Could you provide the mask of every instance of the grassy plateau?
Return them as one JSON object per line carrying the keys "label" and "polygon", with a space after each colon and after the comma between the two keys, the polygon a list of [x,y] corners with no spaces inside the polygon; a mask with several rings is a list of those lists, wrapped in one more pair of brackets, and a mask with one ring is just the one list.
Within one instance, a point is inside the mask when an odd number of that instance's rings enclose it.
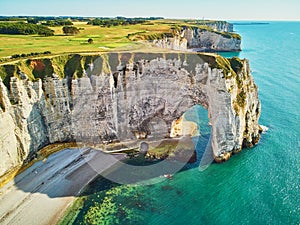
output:
{"label": "grassy plateau", "polygon": [[[133,50],[146,47],[144,43],[133,41],[128,38],[128,34],[143,32],[152,33],[168,31],[171,26],[157,23],[142,24],[110,27],[105,27],[89,25],[85,22],[74,22],[74,26],[80,29],[80,33],[76,35],[63,35],[62,27],[49,27],[56,32],[54,36],[45,37],[37,35],[10,35],[0,34],[0,57],[8,57],[15,54],[28,54],[32,52],[40,52],[49,51],[53,54],[80,52],[97,52],[117,50]],[[93,39],[93,43],[89,45],[88,41],[89,37]]]}
{"label": "grassy plateau", "polygon": [[[0,58],[8,58],[16,54],[26,54],[49,51],[53,54],[72,53],[81,53],[119,51],[149,50],[149,43],[141,41],[143,40],[155,37],[159,37],[163,34],[170,34],[175,27],[186,26],[194,26],[203,27],[209,30],[209,28],[202,25],[197,24],[193,21],[178,20],[162,19],[157,20],[147,21],[144,23],[132,25],[123,25],[107,27],[88,25],[87,22],[73,22],[74,26],[80,30],[80,33],[75,35],[65,35],[62,30],[63,26],[49,27],[50,29],[54,31],[54,36],[26,35],[22,35],[0,34]],[[234,38],[235,33],[226,33],[226,35],[232,35]],[[93,43],[88,43],[88,39],[92,39]],[[154,47],[151,51],[155,51]]]}

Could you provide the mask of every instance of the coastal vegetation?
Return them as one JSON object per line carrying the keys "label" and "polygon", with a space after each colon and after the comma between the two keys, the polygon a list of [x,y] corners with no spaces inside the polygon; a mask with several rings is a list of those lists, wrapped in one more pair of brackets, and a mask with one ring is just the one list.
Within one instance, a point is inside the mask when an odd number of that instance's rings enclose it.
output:
{"label": "coastal vegetation", "polygon": [[10,23],[6,22],[8,23],[0,23],[0,34],[5,34],[24,35],[32,35],[37,34],[43,36],[52,36],[54,35],[54,31],[45,26],[41,25],[32,24],[28,23],[19,22],[15,23]]}
{"label": "coastal vegetation", "polygon": [[222,70],[225,77],[225,78],[229,78],[232,76],[233,76],[237,77],[237,82],[239,82],[239,79],[237,75],[240,73],[242,68],[243,68],[243,64],[242,60],[238,59],[237,57],[229,58],[225,58],[219,55],[205,53],[200,55],[199,56],[204,60],[202,61],[208,62],[211,67],[214,68],[220,69]]}
{"label": "coastal vegetation", "polygon": [[117,26],[124,25],[122,26],[131,25],[142,24],[147,22],[147,21],[163,19],[162,17],[158,17],[140,18],[131,18],[121,17],[118,17],[114,18],[98,18],[92,19],[87,23],[90,25],[100,26],[105,27]]}
{"label": "coastal vegetation", "polygon": [[25,53],[20,54],[16,54],[11,56],[12,59],[25,58],[31,57],[33,56],[38,57],[36,56],[48,55],[52,53],[50,51],[46,51],[44,52],[32,52],[28,54],[23,54]]}
{"label": "coastal vegetation", "polygon": [[[29,80],[34,81],[40,78],[51,77],[53,73],[54,73],[61,78],[76,75],[76,77],[82,77],[84,69],[85,71],[91,62],[99,57],[108,63],[108,57],[106,53],[80,54],[69,54],[51,55],[51,52],[46,51],[44,52],[32,52],[27,54],[25,53],[13,55],[13,59],[21,59],[13,64],[5,64],[0,66],[0,76],[6,86],[9,88],[9,80],[11,76],[20,77],[20,71],[25,72]],[[203,61],[208,63],[212,69],[213,68],[222,69],[225,78],[235,77],[239,88],[241,88],[242,82],[238,75],[242,67],[242,60],[235,58],[227,59],[215,54],[209,53],[198,53],[198,55]],[[172,53],[168,54],[158,53],[153,55],[153,57],[172,57]],[[195,55],[191,53],[186,53],[183,57],[189,58]],[[114,56],[118,61],[119,54],[110,55],[110,60]],[[103,67],[103,72],[109,73],[109,68]],[[93,43],[89,44],[86,39],[85,41],[87,45],[93,45]],[[135,57],[133,52],[133,59]]]}

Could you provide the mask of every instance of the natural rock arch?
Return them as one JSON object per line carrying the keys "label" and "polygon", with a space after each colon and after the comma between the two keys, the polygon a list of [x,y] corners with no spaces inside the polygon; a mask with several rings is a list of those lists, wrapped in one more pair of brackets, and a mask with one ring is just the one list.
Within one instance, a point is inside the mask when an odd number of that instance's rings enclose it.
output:
{"label": "natural rock arch", "polygon": [[40,80],[33,82],[29,80],[34,78],[35,64],[24,64],[9,65],[11,73],[4,75],[5,84],[0,81],[0,124],[7,128],[2,132],[0,147],[0,155],[2,160],[0,176],[4,175],[21,165],[25,159],[30,159],[44,146],[54,143],[79,141],[92,141],[96,143],[105,143],[119,141],[125,141],[129,138],[143,137],[139,135],[133,135],[143,131],[147,135],[146,123],[154,116],[164,121],[169,135],[172,129],[172,123],[180,118],[185,111],[194,105],[199,104],[208,110],[208,115],[212,127],[211,144],[216,161],[223,161],[233,152],[240,151],[243,146],[250,147],[259,140],[259,128],[258,121],[260,114],[260,105],[257,88],[251,76],[248,61],[235,58],[228,60],[214,54],[176,53],[110,53],[97,55],[80,55],[60,56],[49,59],[31,59],[45,65],[44,70],[38,72]]}
{"label": "natural rock arch", "polygon": [[[259,130],[258,121],[260,109],[260,105],[257,95],[257,89],[250,74],[248,62],[244,61],[238,74],[230,68],[226,71],[211,66],[215,56],[207,56],[207,63],[198,54],[180,55],[175,58],[174,54],[157,56],[149,60],[144,58],[151,57],[151,53],[135,57],[133,62],[120,60],[117,70],[111,72],[109,76],[105,75],[95,76],[93,69],[87,72],[88,77],[73,81],[72,90],[81,90],[82,94],[76,94],[80,96],[88,90],[93,89],[97,95],[93,101],[97,108],[102,108],[100,112],[105,112],[98,124],[100,137],[103,132],[116,140],[121,141],[132,138],[134,133],[136,138],[145,138],[149,133],[148,122],[155,117],[159,117],[164,121],[170,136],[173,123],[182,116],[186,110],[197,104],[201,105],[208,110],[212,131],[212,148],[216,161],[222,161],[228,158],[232,152],[239,152],[244,144],[252,145],[259,139]],[[79,80],[86,80],[86,82],[80,82],[87,85],[94,84],[93,88],[81,85]],[[239,99],[240,92],[244,94],[243,99]],[[242,101],[243,105],[239,104],[238,100]],[[112,71],[114,66],[109,66]],[[85,124],[89,122],[84,120]]]}

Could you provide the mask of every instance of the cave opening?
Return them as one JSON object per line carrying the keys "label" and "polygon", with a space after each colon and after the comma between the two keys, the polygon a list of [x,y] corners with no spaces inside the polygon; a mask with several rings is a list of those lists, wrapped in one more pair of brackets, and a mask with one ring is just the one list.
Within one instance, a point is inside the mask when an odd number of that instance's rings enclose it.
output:
{"label": "cave opening", "polygon": [[[183,120],[189,127],[189,123],[193,123],[197,125],[197,129],[192,136],[192,140],[195,146],[196,154],[197,156],[197,160],[196,165],[200,165],[199,164],[201,160],[202,162],[205,157],[207,158],[205,164],[211,163],[212,157],[212,151],[210,147],[211,126],[210,123],[208,116],[208,110],[203,107],[204,106],[198,105],[194,105],[194,106],[188,109],[183,115],[184,120]],[[182,127],[188,131],[190,129],[187,127],[186,128],[184,123]],[[194,165],[190,165],[191,167],[196,166]]]}
{"label": "cave opening", "polygon": [[[178,158],[184,158],[185,162],[189,162],[186,168],[197,167],[201,162],[203,157],[207,157],[205,164],[210,164],[213,160],[212,150],[210,146],[211,126],[209,121],[207,109],[200,105],[194,105],[186,110],[180,117],[170,122],[163,116],[155,115],[149,119],[142,121],[138,130],[131,130],[138,142],[145,143],[149,146],[150,151],[148,153],[149,156],[155,159],[163,159],[171,155],[178,153],[182,156]],[[191,157],[190,151],[194,151],[196,153]],[[179,159],[175,157],[176,160]]]}

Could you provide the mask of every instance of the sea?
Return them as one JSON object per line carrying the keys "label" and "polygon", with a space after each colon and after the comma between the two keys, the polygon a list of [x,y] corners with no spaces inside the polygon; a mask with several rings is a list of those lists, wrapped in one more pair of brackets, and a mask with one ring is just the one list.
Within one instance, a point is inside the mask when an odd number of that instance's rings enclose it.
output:
{"label": "sea", "polygon": [[259,97],[261,101],[262,111],[259,123],[267,128],[261,137],[259,144],[253,148],[244,150],[240,153],[231,157],[228,162],[221,164],[212,163],[206,169],[199,169],[199,163],[203,152],[208,143],[210,131],[208,124],[207,111],[199,106],[193,108],[187,113],[189,117],[204,118],[199,123],[201,136],[194,141],[200,156],[196,163],[187,165],[171,177],[158,176],[140,183],[130,184],[120,184],[112,182],[104,176],[100,176],[90,184],[70,209],[60,224],[114,224],[186,225],[300,225],[300,219],[300,22],[277,22],[256,23],[252,21],[242,22],[235,21],[234,30],[242,36],[242,51],[238,53],[219,53],[226,57],[236,56],[249,59],[253,77],[259,89]]}

